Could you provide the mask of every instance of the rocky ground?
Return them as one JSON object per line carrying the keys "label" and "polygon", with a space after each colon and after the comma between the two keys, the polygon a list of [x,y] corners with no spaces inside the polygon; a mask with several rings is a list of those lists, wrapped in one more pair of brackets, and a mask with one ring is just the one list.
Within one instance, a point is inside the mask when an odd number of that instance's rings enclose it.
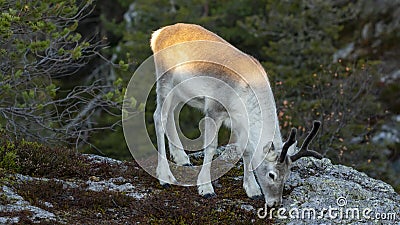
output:
{"label": "rocky ground", "polygon": [[33,223],[46,224],[247,224],[251,223],[256,224],[400,224],[400,195],[395,192],[391,186],[381,181],[373,179],[364,174],[346,166],[334,165],[328,160],[301,159],[294,164],[291,175],[285,186],[283,208],[263,210],[264,204],[263,200],[252,200],[247,197],[242,187],[242,167],[240,163],[228,173],[213,183],[218,197],[210,199],[199,198],[195,187],[173,186],[167,189],[160,186],[155,178],[150,176],[133,162],[123,162],[100,156],[74,154],[73,158],[79,166],[74,167],[74,171],[63,167],[57,174],[45,175],[39,171],[34,173],[8,173],[1,179],[0,198],[0,224],[29,224]]}
{"label": "rocky ground", "polygon": [[268,224],[270,220],[258,220],[254,208],[263,206],[263,201],[255,201],[247,198],[242,186],[241,179],[236,173],[240,173],[239,168],[233,169],[228,175],[213,184],[219,197],[212,199],[204,199],[197,195],[196,187],[187,187],[173,186],[167,189],[160,186],[157,180],[149,175],[134,162],[123,162],[103,157],[92,155],[81,155],[79,160],[85,161],[84,171],[76,171],[75,177],[69,176],[67,178],[34,176],[18,174],[9,174],[2,184],[0,191],[0,224],[12,224],[16,223],[23,224],[37,223],[44,224],[206,224],[245,223],[249,221],[260,224]]}

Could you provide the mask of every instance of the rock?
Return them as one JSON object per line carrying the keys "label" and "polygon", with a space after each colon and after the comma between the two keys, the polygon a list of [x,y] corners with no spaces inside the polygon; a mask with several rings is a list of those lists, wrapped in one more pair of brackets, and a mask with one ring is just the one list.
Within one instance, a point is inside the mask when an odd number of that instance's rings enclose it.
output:
{"label": "rock", "polygon": [[[120,193],[128,197],[136,199],[142,199],[146,197],[147,193],[151,192],[151,188],[143,189],[131,184],[132,180],[119,176],[114,178],[102,179],[98,176],[89,176],[86,181],[79,179],[81,178],[68,179],[68,181],[56,178],[49,178],[35,177],[19,174],[10,174],[8,179],[13,180],[8,184],[0,186],[0,224],[10,224],[21,223],[20,215],[24,219],[28,219],[34,223],[49,222],[49,224],[57,223],[65,223],[65,219],[60,218],[51,212],[56,204],[61,204],[38,200],[39,205],[35,206],[31,205],[28,199],[24,199],[21,195],[17,194],[17,189],[18,185],[30,185],[29,182],[40,182],[44,183],[49,182],[51,188],[52,183],[60,184],[60,188],[66,193],[70,192],[81,191],[84,193],[87,191],[110,193]],[[97,164],[104,164],[115,167],[124,172],[128,168],[121,161],[105,157],[90,155],[85,155],[94,168]],[[75,203],[79,197],[67,194],[59,197],[62,205],[66,201]],[[95,218],[102,218],[102,213],[97,213]],[[99,169],[95,168],[94,171]],[[69,214],[65,212],[63,214]]]}
{"label": "rock", "polygon": [[385,26],[384,20],[383,22],[382,20],[378,22],[375,25],[375,32],[374,37],[378,38],[385,32],[387,28]]}
{"label": "rock", "polygon": [[[282,210],[286,213],[278,214],[274,214],[273,218],[277,218],[278,224],[370,224],[374,223],[383,224],[400,224],[400,195],[389,185],[383,182],[369,177],[363,173],[342,165],[333,165],[329,159],[318,160],[311,158],[303,158],[294,164],[292,173],[287,182],[285,189],[291,193],[284,197]],[[377,216],[385,217],[385,220],[376,219]]]}
{"label": "rock", "polygon": [[[172,187],[172,191],[164,191],[155,187],[158,183],[150,176],[151,182],[144,182],[142,177],[137,177],[136,175],[126,176],[120,173],[114,177],[104,177],[100,174],[90,174],[85,178],[71,178],[67,181],[57,178],[41,178],[12,173],[13,182],[2,186],[0,190],[0,224],[11,224],[20,223],[24,219],[28,219],[32,222],[41,222],[70,224],[70,214],[75,216],[74,221],[79,221],[73,207],[67,211],[59,211],[60,205],[65,204],[74,205],[89,192],[104,193],[105,202],[111,200],[112,204],[107,206],[97,205],[93,214],[91,222],[127,223],[126,221],[136,221],[129,218],[142,218],[142,204],[154,205],[156,210],[160,209],[164,210],[163,215],[167,215],[178,210],[191,214],[197,213],[199,209],[208,205],[213,212],[223,215],[242,214],[247,216],[248,222],[262,224],[265,220],[274,219],[274,223],[281,224],[400,224],[400,197],[391,186],[381,181],[370,178],[365,174],[343,165],[333,165],[329,159],[318,160],[311,158],[303,158],[293,163],[292,172],[285,186],[282,207],[266,211],[261,207],[264,202],[248,199],[244,193],[230,197],[229,193],[223,198],[219,195],[211,200],[205,200],[198,196],[188,195],[189,189]],[[17,193],[15,183],[29,185],[29,182],[52,182],[58,185],[61,195],[56,197],[59,201],[53,202],[48,199],[38,199],[39,205],[34,205]],[[87,156],[93,167],[100,163],[106,162],[116,168],[124,171],[129,168],[123,162],[98,156]],[[236,174],[226,178],[241,189],[242,177]],[[136,202],[133,208],[125,208],[120,205],[125,203],[119,196],[126,196],[128,202]],[[178,206],[176,201],[188,202],[191,207],[185,208]],[[233,187],[222,184],[222,187],[214,187],[218,190]],[[378,214],[387,219],[381,220],[375,218]],[[27,218],[21,218],[26,212],[30,212]],[[225,148],[220,148],[218,152],[223,152]],[[165,195],[158,195],[161,191]],[[112,197],[112,193],[119,194]],[[138,171],[136,168],[130,171]],[[180,198],[182,194],[186,198]]]}
{"label": "rock", "polygon": [[[23,199],[20,195],[16,194],[11,188],[7,186],[3,186],[1,194],[3,194],[9,203],[10,204],[0,205],[0,215],[4,213],[27,212],[31,214],[28,218],[33,222],[48,221],[56,221],[56,216],[52,213],[48,211],[32,205],[27,201]],[[0,224],[6,224],[19,223],[21,218],[14,216],[8,217],[4,216],[0,218]]]}
{"label": "rock", "polygon": [[343,48],[336,51],[332,57],[333,58],[333,62],[338,62],[339,59],[344,59],[348,58],[353,51],[354,51],[355,47],[355,46],[354,42],[351,42]]}
{"label": "rock", "polygon": [[368,23],[364,25],[362,30],[361,33],[361,38],[364,40],[368,40],[372,37],[372,33],[371,29],[372,25],[371,23]]}
{"label": "rock", "polygon": [[380,81],[383,83],[389,84],[397,82],[400,80],[400,69],[396,70],[391,73],[390,73],[387,75],[381,77]]}
{"label": "rock", "polygon": [[251,211],[255,211],[254,207],[251,205],[246,204],[242,204],[241,206],[241,210],[242,209],[249,212]]}

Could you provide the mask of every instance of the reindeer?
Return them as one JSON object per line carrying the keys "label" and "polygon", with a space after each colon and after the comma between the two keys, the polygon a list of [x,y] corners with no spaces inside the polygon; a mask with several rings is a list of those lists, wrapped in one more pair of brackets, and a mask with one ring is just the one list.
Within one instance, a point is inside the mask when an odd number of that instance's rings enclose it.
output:
{"label": "reindeer", "polygon": [[282,201],[283,186],[289,175],[291,164],[302,157],[314,157],[318,159],[323,158],[319,153],[309,150],[308,146],[316,134],[320,126],[320,121],[314,121],[312,130],[299,150],[296,146],[296,129],[292,128],[288,140],[283,144],[279,126],[275,102],[267,75],[260,63],[254,58],[240,51],[217,35],[198,25],[178,23],[174,25],[164,27],[154,32],[151,39],[151,46],[154,56],[157,79],[156,85],[157,101],[157,106],[153,116],[156,130],[158,153],[157,177],[161,185],[166,186],[177,182],[169,167],[166,154],[165,141],[166,127],[173,127],[168,130],[169,150],[176,165],[191,166],[189,158],[185,152],[177,134],[173,114],[175,105],[179,103],[186,103],[203,111],[207,119],[204,123],[204,161],[197,179],[198,194],[206,198],[214,197],[215,193],[211,181],[211,164],[218,142],[216,135],[222,124],[229,125],[237,143],[237,147],[242,153],[244,168],[243,186],[248,197],[255,199],[264,197],[266,203],[269,207],[280,205]]}

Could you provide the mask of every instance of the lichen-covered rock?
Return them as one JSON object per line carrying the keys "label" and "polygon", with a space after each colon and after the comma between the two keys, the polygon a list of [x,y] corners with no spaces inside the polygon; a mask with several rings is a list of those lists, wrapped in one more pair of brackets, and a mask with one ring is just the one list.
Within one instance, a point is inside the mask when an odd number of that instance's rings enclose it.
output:
{"label": "lichen-covered rock", "polygon": [[363,173],[342,165],[333,165],[329,159],[318,160],[311,158],[303,158],[294,164],[292,173],[285,187],[289,194],[284,197],[283,208],[280,213],[277,213],[278,209],[272,214],[279,224],[372,224],[400,224],[400,195],[396,193],[391,186],[383,182],[369,177]]}
{"label": "lichen-covered rock", "polygon": [[[12,214],[16,212],[29,212],[30,214],[29,219],[33,222],[48,221],[48,222],[52,221],[56,221],[56,216],[52,213],[46,210],[31,205],[28,201],[24,200],[21,196],[15,193],[11,188],[7,186],[3,186],[0,192],[5,198],[3,201],[7,201],[8,204],[0,204],[0,219],[0,224],[11,224],[20,222],[20,218]],[[8,213],[13,216],[1,216],[2,213],[6,214]],[[49,204],[51,203],[46,203]]]}

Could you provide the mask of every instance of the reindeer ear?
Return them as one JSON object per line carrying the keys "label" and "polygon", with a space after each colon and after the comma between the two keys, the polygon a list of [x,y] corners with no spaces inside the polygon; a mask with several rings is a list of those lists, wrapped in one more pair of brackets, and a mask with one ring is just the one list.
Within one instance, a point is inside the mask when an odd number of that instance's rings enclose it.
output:
{"label": "reindeer ear", "polygon": [[277,151],[276,153],[275,148],[273,142],[269,142],[264,148],[263,150],[264,152],[264,159],[273,162],[271,161],[275,161],[277,156]]}
{"label": "reindeer ear", "polygon": [[276,160],[278,156],[278,155],[275,151],[271,151],[266,155],[265,159],[270,162],[272,162],[276,161]]}
{"label": "reindeer ear", "polygon": [[259,167],[264,160],[272,157],[273,154],[275,158],[276,156],[276,152],[274,151],[273,142],[271,141],[261,149],[262,148],[257,148],[259,149],[255,151],[251,157],[249,169],[250,171],[254,171],[257,167]]}
{"label": "reindeer ear", "polygon": [[295,155],[293,154],[297,153],[298,149],[297,148],[297,141],[294,141],[296,142],[289,147],[287,155],[290,156]]}

